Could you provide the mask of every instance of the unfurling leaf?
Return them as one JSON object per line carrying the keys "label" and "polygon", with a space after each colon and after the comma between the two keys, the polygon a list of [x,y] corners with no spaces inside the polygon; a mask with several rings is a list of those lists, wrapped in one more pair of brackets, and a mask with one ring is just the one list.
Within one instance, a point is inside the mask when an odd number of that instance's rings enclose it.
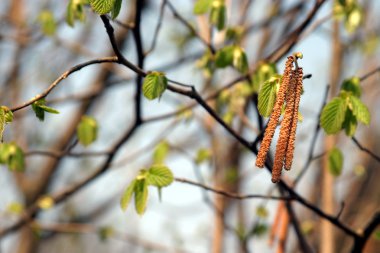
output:
{"label": "unfurling leaf", "polygon": [[55,34],[56,28],[56,22],[54,18],[54,16],[52,12],[48,10],[44,10],[39,14],[38,19],[39,23],[41,24],[42,30],[44,34],[50,36]]}
{"label": "unfurling leaf", "polygon": [[198,150],[197,153],[195,160],[196,163],[199,164],[203,163],[203,162],[208,160],[212,157],[212,153],[211,153],[210,149],[202,148]]}
{"label": "unfurling leaf", "polygon": [[349,97],[350,103],[351,108],[352,106],[352,112],[356,119],[366,125],[369,125],[371,117],[368,109],[366,105],[362,103],[360,99],[356,97],[352,96]]}
{"label": "unfurling leaf", "polygon": [[85,5],[87,1],[85,0],[70,0],[68,6],[67,5],[66,17],[66,21],[69,26],[73,27],[74,25],[75,20],[78,20],[83,22],[85,20],[84,3]]}
{"label": "unfurling leaf", "polygon": [[143,214],[146,208],[148,195],[148,187],[147,180],[145,179],[140,179],[142,180],[137,180],[134,187],[134,191],[135,207],[137,213],[141,215]]}
{"label": "unfurling leaf", "polygon": [[218,30],[222,30],[225,26],[226,20],[226,7],[224,1],[225,0],[213,0],[210,14],[210,23],[214,25],[215,25]]}
{"label": "unfurling leaf", "polygon": [[197,0],[194,5],[193,12],[195,15],[199,15],[204,14],[209,10],[212,4],[213,0]]}
{"label": "unfurling leaf", "polygon": [[95,119],[91,117],[87,116],[83,116],[77,128],[77,136],[79,141],[83,146],[87,146],[94,142],[97,139],[98,125]]}
{"label": "unfurling leaf", "polygon": [[234,47],[233,56],[233,61],[232,65],[239,71],[242,73],[246,73],[248,70],[248,62],[247,57],[245,51],[240,47],[236,46]]}
{"label": "unfurling leaf", "polygon": [[260,114],[265,117],[269,117],[272,112],[275,103],[276,97],[277,87],[280,81],[280,77],[273,77],[268,80],[262,84],[258,95],[258,109]]}
{"label": "unfurling leaf", "polygon": [[37,202],[38,207],[42,209],[49,209],[54,206],[55,202],[53,198],[50,196],[46,196],[48,195],[44,196],[43,196],[38,199]]}
{"label": "unfurling leaf", "polygon": [[173,182],[174,178],[172,173],[169,168],[163,165],[152,165],[150,169],[148,171],[146,179],[149,186],[150,185],[155,186],[161,188],[161,187],[165,187],[169,185]]}
{"label": "unfurling leaf", "polygon": [[127,187],[122,196],[120,204],[121,204],[121,208],[124,210],[126,210],[128,206],[134,192],[134,188],[137,180],[133,180],[128,187]]}
{"label": "unfurling leaf", "polygon": [[168,142],[166,141],[161,141],[156,147],[154,152],[153,157],[154,164],[160,164],[164,162],[164,160],[165,160],[170,148]]}
{"label": "unfurling leaf", "polygon": [[352,77],[352,78],[344,80],[342,86],[341,90],[347,91],[348,92],[352,92],[353,95],[359,98],[361,95],[360,79],[357,77]]}
{"label": "unfurling leaf", "polygon": [[25,170],[25,162],[24,153],[20,147],[13,143],[0,143],[0,163],[4,164],[8,166],[9,170],[13,171],[22,172]]}
{"label": "unfurling leaf", "polygon": [[355,116],[353,115],[351,110],[346,110],[345,121],[344,119],[343,126],[344,130],[345,128],[346,135],[350,137],[354,136],[357,126],[357,120]]}
{"label": "unfurling leaf", "polygon": [[341,174],[343,166],[343,155],[339,148],[334,147],[329,153],[328,156],[328,168],[330,173],[334,176],[338,176]]}
{"label": "unfurling leaf", "polygon": [[342,129],[342,125],[344,121],[347,107],[346,100],[340,97],[337,97],[333,99],[326,105],[325,105],[322,111],[320,119],[320,124],[327,134],[334,134],[338,132]]}
{"label": "unfurling leaf", "polygon": [[228,46],[227,46],[217,51],[215,58],[215,63],[216,67],[220,68],[224,68],[230,65],[232,65],[233,61],[234,46],[230,46],[232,45]]}
{"label": "unfurling leaf", "polygon": [[34,111],[37,118],[41,121],[43,121],[45,117],[45,112],[56,114],[59,114],[59,110],[58,112],[56,109],[46,106],[46,100],[43,98],[36,101],[32,104],[32,108]]}
{"label": "unfurling leaf", "polygon": [[276,64],[266,63],[261,63],[254,73],[251,79],[252,79],[252,85],[253,91],[257,93],[260,89],[263,83],[271,78],[277,74],[277,69],[275,65]]}
{"label": "unfurling leaf", "polygon": [[154,71],[154,72],[149,73],[145,78],[143,84],[142,90],[144,95],[147,99],[152,100],[161,96],[166,89],[167,87],[167,79],[164,73]]}
{"label": "unfurling leaf", "polygon": [[113,228],[114,227],[109,226],[105,226],[100,228],[99,227],[98,234],[98,235],[101,241],[105,242],[106,241],[111,237],[113,236],[115,232]]}
{"label": "unfurling leaf", "polygon": [[115,2],[115,0],[90,0],[90,4],[94,11],[100,15],[103,15],[109,13],[113,9]]}

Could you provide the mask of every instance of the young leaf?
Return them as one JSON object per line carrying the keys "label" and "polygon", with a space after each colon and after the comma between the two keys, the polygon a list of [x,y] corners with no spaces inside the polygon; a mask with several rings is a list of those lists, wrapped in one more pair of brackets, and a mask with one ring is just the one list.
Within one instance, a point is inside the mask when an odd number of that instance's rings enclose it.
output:
{"label": "young leaf", "polygon": [[128,187],[127,187],[122,196],[120,204],[122,209],[125,211],[126,210],[134,192],[134,190],[137,180],[133,180]]}
{"label": "young leaf", "polygon": [[326,105],[325,105],[322,111],[320,119],[320,124],[327,134],[334,134],[338,132],[342,129],[342,125],[344,120],[347,107],[346,102],[346,100],[340,97],[337,97],[333,99]]}
{"label": "young leaf", "polygon": [[205,14],[210,8],[213,1],[214,0],[197,0],[194,5],[193,13],[196,15],[198,15]]}
{"label": "young leaf", "polygon": [[83,116],[77,128],[77,133],[78,139],[81,144],[85,146],[87,146],[94,142],[96,140],[97,136],[98,129],[98,125],[95,119],[91,117],[87,116]]}
{"label": "young leaf", "polygon": [[341,90],[347,91],[348,92],[352,92],[353,95],[359,98],[361,95],[360,79],[357,77],[352,77],[352,78],[344,80],[342,86]]}
{"label": "young leaf", "polygon": [[56,28],[56,22],[55,20],[52,12],[47,10],[43,10],[39,15],[38,18],[39,23],[41,24],[42,30],[44,34],[50,36],[55,34]]}
{"label": "young leaf", "polygon": [[254,73],[252,77],[252,87],[254,92],[258,92],[260,89],[263,83],[272,77],[276,74],[277,74],[277,69],[275,65],[276,64],[266,63],[262,63],[257,69]]}
{"label": "young leaf", "polygon": [[3,138],[3,133],[5,128],[6,120],[6,116],[5,116],[6,114],[4,109],[2,108],[0,108],[0,142]]}
{"label": "young leaf", "polygon": [[44,120],[45,112],[57,114],[59,114],[59,111],[58,111],[53,108],[46,106],[46,100],[43,98],[36,101],[32,104],[32,109],[33,109],[35,113],[37,118],[41,121],[43,121]]}
{"label": "young leaf", "polygon": [[234,51],[235,47],[230,45],[223,48],[218,51],[217,52],[215,58],[215,63],[216,67],[220,68],[224,68],[230,65],[232,65],[234,56]]}
{"label": "young leaf", "polygon": [[148,194],[148,185],[145,178],[140,180],[137,180],[134,187],[135,208],[137,213],[141,215],[144,213],[146,207]]}
{"label": "young leaf", "polygon": [[115,0],[115,2],[111,12],[112,19],[114,19],[119,15],[121,8],[122,4],[122,0]]}
{"label": "young leaf", "polygon": [[212,156],[212,154],[210,150],[205,148],[202,148],[198,150],[197,153],[195,160],[196,163],[199,164],[200,164],[205,161],[210,159]]}
{"label": "young leaf", "polygon": [[363,14],[359,6],[356,6],[346,14],[345,26],[348,32],[354,32],[359,26],[362,21],[363,17]]}
{"label": "young leaf", "polygon": [[161,141],[156,147],[153,156],[153,160],[155,164],[159,164],[163,163],[166,158],[167,155],[169,151],[169,145],[167,141]]}
{"label": "young leaf", "polygon": [[167,87],[167,79],[164,73],[154,71],[154,72],[149,73],[145,78],[143,84],[142,90],[144,95],[147,99],[152,100],[156,98],[161,96],[166,89]]}
{"label": "young leaf", "polygon": [[85,0],[70,0],[68,6],[67,5],[66,17],[66,21],[69,26],[73,27],[74,25],[75,20],[85,21],[85,15],[84,11],[83,6],[86,2]]}
{"label": "young leaf", "polygon": [[345,121],[344,119],[343,126],[344,130],[345,128],[346,135],[350,137],[354,136],[357,126],[357,120],[355,116],[353,115],[351,110],[346,110]]}
{"label": "young leaf", "polygon": [[37,204],[39,208],[44,209],[49,209],[53,207],[55,203],[54,204],[54,199],[50,196],[46,195],[41,197],[37,200]]}
{"label": "young leaf", "polygon": [[258,95],[258,109],[260,114],[265,117],[269,117],[272,112],[274,104],[275,104],[276,96],[277,85],[281,79],[272,77],[272,78],[268,80],[262,85]]}
{"label": "young leaf", "polygon": [[8,166],[9,170],[13,171],[22,172],[25,170],[25,160],[23,151],[16,144],[12,143],[1,143],[0,146],[0,163],[4,164]]}
{"label": "young leaf", "polygon": [[14,144],[13,143],[10,149],[10,154],[8,162],[8,166],[11,171],[23,172],[25,169],[25,161],[24,154],[21,148],[17,146]]}
{"label": "young leaf", "polygon": [[368,109],[366,105],[362,103],[360,99],[354,96],[349,97],[351,107],[352,105],[352,110],[353,114],[356,118],[359,121],[366,125],[369,125],[371,117]]}
{"label": "young leaf", "polygon": [[109,226],[105,226],[98,229],[98,235],[100,239],[100,240],[104,242],[108,240],[108,238],[109,238],[113,236],[115,232],[113,228],[114,227]]}
{"label": "young leaf", "polygon": [[235,46],[233,52],[233,60],[232,64],[236,69],[242,73],[243,73],[247,72],[248,68],[248,62],[247,57],[245,52],[241,47],[237,46]]}
{"label": "young leaf", "polygon": [[174,178],[172,173],[169,168],[163,165],[152,165],[152,167],[148,170],[147,179],[146,177],[147,183],[147,184],[155,186],[161,188],[161,187],[165,187],[169,185],[173,182]]}
{"label": "young leaf", "polygon": [[115,0],[90,0],[90,4],[94,11],[100,15],[103,15],[108,13],[113,9],[115,2]]}
{"label": "young leaf", "polygon": [[343,166],[343,155],[339,148],[334,147],[332,150],[330,150],[328,157],[328,168],[330,173],[334,176],[338,176],[341,174]]}
{"label": "young leaf", "polygon": [[213,0],[210,15],[210,23],[214,25],[215,25],[218,30],[222,30],[224,28],[226,20],[226,7],[224,1],[225,0]]}

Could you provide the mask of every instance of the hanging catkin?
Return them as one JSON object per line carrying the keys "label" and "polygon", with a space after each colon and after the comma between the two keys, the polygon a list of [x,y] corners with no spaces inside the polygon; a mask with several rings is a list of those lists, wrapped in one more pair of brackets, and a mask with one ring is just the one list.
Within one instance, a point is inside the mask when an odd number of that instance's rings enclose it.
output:
{"label": "hanging catkin", "polygon": [[274,163],[272,170],[272,182],[275,183],[280,180],[281,173],[284,161],[287,150],[290,133],[291,131],[293,118],[295,101],[295,90],[297,79],[297,70],[292,70],[290,82],[286,96],[286,104],[285,113],[281,125],[279,137],[276,147]]}
{"label": "hanging catkin", "polygon": [[300,68],[295,69],[296,73],[295,79],[296,79],[294,91],[294,97],[295,99],[293,109],[293,113],[292,126],[291,126],[289,138],[287,146],[285,161],[285,166],[284,166],[286,170],[290,170],[292,165],[293,156],[295,147],[295,142],[296,132],[298,120],[298,112],[299,108],[300,98],[302,91],[303,74],[303,70],[304,69]]}
{"label": "hanging catkin", "polygon": [[266,129],[264,135],[257,157],[256,162],[257,167],[263,168],[265,163],[267,154],[269,150],[272,139],[280,117],[282,106],[284,102],[286,93],[290,82],[290,78],[294,59],[291,55],[287,59],[283,76],[277,96],[277,98],[270,118]]}

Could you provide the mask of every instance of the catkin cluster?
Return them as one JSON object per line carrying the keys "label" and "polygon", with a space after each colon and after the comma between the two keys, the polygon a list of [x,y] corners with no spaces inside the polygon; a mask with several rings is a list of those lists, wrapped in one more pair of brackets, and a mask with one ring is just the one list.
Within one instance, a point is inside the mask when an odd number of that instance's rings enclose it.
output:
{"label": "catkin cluster", "polygon": [[272,174],[272,182],[275,183],[279,182],[283,166],[286,170],[290,170],[292,163],[294,151],[295,139],[298,117],[298,112],[300,97],[302,90],[303,71],[302,68],[297,68],[293,71],[294,56],[289,56],[286,63],[284,72],[275,104],[266,129],[264,135],[256,161],[256,167],[264,167],[268,151],[280,117],[283,105],[285,102],[285,110],[280,130],[279,139],[277,143]]}

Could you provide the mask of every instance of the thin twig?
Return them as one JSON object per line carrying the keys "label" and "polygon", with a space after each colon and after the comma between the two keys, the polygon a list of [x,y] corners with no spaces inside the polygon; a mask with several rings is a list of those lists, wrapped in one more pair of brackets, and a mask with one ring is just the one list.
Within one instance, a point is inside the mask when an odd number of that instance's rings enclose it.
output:
{"label": "thin twig", "polygon": [[358,146],[358,148],[369,155],[377,161],[380,162],[380,156],[377,155],[367,148],[362,145],[356,138],[354,135],[351,139],[352,139],[354,143]]}

